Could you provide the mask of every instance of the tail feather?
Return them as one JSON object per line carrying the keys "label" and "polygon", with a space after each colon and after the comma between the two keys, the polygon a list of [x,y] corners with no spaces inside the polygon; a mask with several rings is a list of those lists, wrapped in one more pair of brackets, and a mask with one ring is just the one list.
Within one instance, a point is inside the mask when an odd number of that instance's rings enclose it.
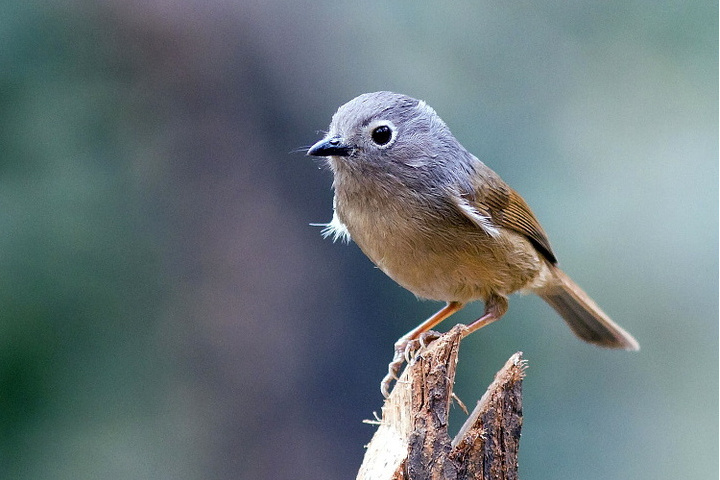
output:
{"label": "tail feather", "polygon": [[633,336],[611,320],[586,293],[563,272],[555,267],[554,274],[558,280],[557,284],[538,293],[545,301],[557,311],[576,335],[583,340],[603,347],[630,350],[639,350],[639,345]]}

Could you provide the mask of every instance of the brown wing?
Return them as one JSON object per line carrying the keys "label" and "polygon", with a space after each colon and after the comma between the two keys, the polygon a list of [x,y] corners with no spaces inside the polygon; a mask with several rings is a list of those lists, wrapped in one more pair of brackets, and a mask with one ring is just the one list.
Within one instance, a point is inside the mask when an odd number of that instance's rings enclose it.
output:
{"label": "brown wing", "polygon": [[484,205],[483,210],[487,211],[496,225],[515,231],[526,236],[539,252],[545,256],[552,264],[556,264],[557,260],[552,250],[547,236],[527,204],[519,194],[501,181],[487,184],[478,194],[479,199]]}

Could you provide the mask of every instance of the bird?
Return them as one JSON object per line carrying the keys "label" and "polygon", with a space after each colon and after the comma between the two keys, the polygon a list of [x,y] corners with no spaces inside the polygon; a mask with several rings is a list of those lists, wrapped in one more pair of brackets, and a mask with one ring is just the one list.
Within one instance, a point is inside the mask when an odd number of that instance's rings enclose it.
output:
{"label": "bird", "polygon": [[545,232],[524,199],[483,162],[464,148],[436,112],[426,102],[398,93],[380,91],[360,95],[341,106],[333,116],[327,133],[306,152],[309,156],[324,157],[333,175],[333,215],[331,221],[324,225],[323,235],[338,240],[353,240],[374,264],[397,283],[420,298],[446,302],[444,307],[395,342],[393,358],[381,383],[381,391],[386,398],[408,353],[436,338],[433,328],[469,303],[478,300],[484,302],[484,315],[463,328],[463,337],[501,318],[508,310],[508,297],[517,291],[535,293],[557,311],[577,337],[592,344],[613,349],[639,350],[636,339],[617,324],[561,269]]}

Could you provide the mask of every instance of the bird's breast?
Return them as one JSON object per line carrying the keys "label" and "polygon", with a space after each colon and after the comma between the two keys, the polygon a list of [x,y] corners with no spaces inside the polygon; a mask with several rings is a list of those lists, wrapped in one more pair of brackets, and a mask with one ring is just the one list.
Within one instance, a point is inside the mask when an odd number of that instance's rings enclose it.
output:
{"label": "bird's breast", "polygon": [[373,200],[345,198],[341,195],[336,195],[335,205],[337,218],[347,229],[353,239],[367,256],[384,272],[399,284],[420,297],[434,300],[467,302],[487,298],[492,294],[506,295],[524,287],[537,275],[539,260],[536,252],[526,240],[510,232],[501,229],[501,235],[494,238],[473,224],[448,204],[432,207],[413,198],[398,196],[382,199],[374,195]]}

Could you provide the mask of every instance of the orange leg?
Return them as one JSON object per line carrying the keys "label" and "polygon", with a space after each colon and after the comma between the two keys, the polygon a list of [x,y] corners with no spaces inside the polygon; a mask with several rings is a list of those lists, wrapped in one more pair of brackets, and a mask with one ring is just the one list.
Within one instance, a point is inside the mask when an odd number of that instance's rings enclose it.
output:
{"label": "orange leg", "polygon": [[[409,350],[413,349],[413,342],[419,339],[424,344],[423,338],[432,328],[453,314],[463,308],[464,304],[459,302],[449,302],[443,308],[417,327],[406,334],[395,343],[395,354],[393,360],[388,367],[388,373],[381,382],[381,390],[384,397],[388,398],[390,384],[397,379],[397,375],[407,355]],[[463,332],[464,337],[501,318],[506,312],[508,308],[507,297],[494,295],[485,301],[485,310],[483,315],[465,328]]]}
{"label": "orange leg", "polygon": [[398,378],[397,375],[405,359],[406,352],[413,342],[419,338],[424,334],[456,312],[463,308],[464,303],[452,301],[447,303],[444,307],[418,326],[401,337],[395,344],[395,352],[393,360],[388,367],[388,373],[383,379],[381,383],[381,390],[385,398],[389,395],[389,388],[392,381]]}
{"label": "orange leg", "polygon": [[469,325],[466,328],[463,333],[463,337],[464,337],[483,327],[488,325],[501,318],[508,309],[508,302],[505,297],[493,296],[485,302],[485,310],[483,316],[479,318]]}
{"label": "orange leg", "polygon": [[396,352],[400,347],[404,354],[405,347],[409,341],[417,339],[421,336],[421,334],[428,331],[464,307],[464,304],[459,302],[448,302],[444,307],[418,326],[404,335],[396,342],[395,346]]}

